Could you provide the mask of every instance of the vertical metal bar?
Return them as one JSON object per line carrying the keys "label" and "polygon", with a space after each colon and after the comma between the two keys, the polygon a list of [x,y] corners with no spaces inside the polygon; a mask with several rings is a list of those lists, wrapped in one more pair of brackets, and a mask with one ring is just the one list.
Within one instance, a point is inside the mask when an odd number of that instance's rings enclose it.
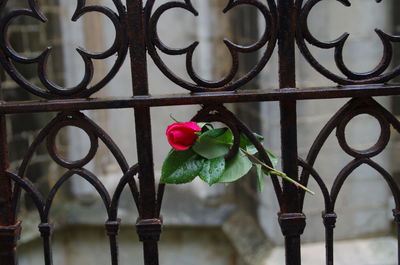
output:
{"label": "vertical metal bar", "polygon": [[333,261],[334,257],[333,253],[333,242],[334,238],[333,237],[333,228],[327,227],[325,229],[325,241],[326,260],[326,264],[329,265],[333,265]]}
{"label": "vertical metal bar", "polygon": [[[279,37],[278,41],[279,65],[279,77],[281,89],[295,89],[296,85],[295,68],[295,45],[296,11],[294,5],[294,0],[278,0],[279,24]],[[301,265],[300,238],[305,226],[305,218],[304,214],[300,213],[299,196],[297,188],[293,185],[284,181],[283,184],[283,197],[279,219],[282,231],[285,237],[286,265]],[[297,148],[297,112],[296,101],[280,101],[281,127],[281,137],[282,163],[283,171],[292,179],[298,180],[298,166],[297,161],[298,157]]]}
{"label": "vertical metal bar", "polygon": [[153,167],[153,156],[152,147],[151,130],[150,109],[147,107],[135,108],[136,133],[137,148],[139,168],[140,202],[140,217],[144,219],[152,219],[157,217],[156,204],[155,181]]}
{"label": "vertical metal bar", "polygon": [[52,245],[52,241],[51,236],[52,238],[53,227],[51,224],[47,223],[41,223],[39,226],[39,231],[40,231],[43,242],[44,253],[44,257],[45,265],[53,265],[53,260]]}
{"label": "vertical metal bar", "polygon": [[6,123],[6,115],[0,115],[0,260],[2,264],[12,265],[17,264],[16,255],[16,242],[19,237],[20,229],[20,223],[15,224],[13,219],[12,194],[12,186],[11,181],[6,172],[9,166],[7,142]]}
{"label": "vertical metal bar", "polygon": [[13,224],[12,207],[12,186],[10,178],[7,176],[6,171],[9,167],[8,156],[7,140],[6,125],[6,119],[5,115],[0,115],[0,226],[7,226]]}
{"label": "vertical metal bar", "polygon": [[[153,165],[152,143],[151,134],[151,120],[149,107],[135,107],[136,134],[137,148],[139,167],[140,190],[141,196],[141,218],[154,218],[155,208],[155,191]],[[145,36],[142,8],[142,0],[128,0],[128,32],[130,44],[131,71],[132,75],[133,91],[134,95],[148,95],[147,70]]]}
{"label": "vertical metal bar", "polygon": [[393,208],[393,212],[394,220],[397,226],[397,257],[398,263],[396,264],[400,264],[400,209],[396,209],[398,208],[394,209]]}
{"label": "vertical metal bar", "polygon": [[397,222],[397,256],[398,264],[400,264],[400,222]]}
{"label": "vertical metal bar", "polygon": [[278,52],[279,56],[279,76],[280,88],[295,88],[296,84],[295,67],[295,24],[295,13],[294,0],[278,0],[279,26]]}
{"label": "vertical metal bar", "polygon": [[118,265],[118,244],[117,237],[120,230],[120,219],[118,219],[114,221],[107,221],[105,225],[106,230],[109,237],[109,240],[111,252],[111,264],[114,265]]}
{"label": "vertical metal bar", "polygon": [[329,265],[333,265],[334,263],[333,246],[333,242],[334,238],[333,233],[335,226],[337,217],[335,213],[327,213],[323,212],[322,216],[324,221],[325,229],[325,238],[326,258],[326,264]]}
{"label": "vertical metal bar", "polygon": [[136,95],[147,95],[148,93],[147,61],[146,58],[146,46],[145,41],[146,35],[145,33],[144,22],[143,5],[142,0],[127,0],[128,30],[127,34],[128,36],[130,47],[131,71],[133,86],[133,93]]}
{"label": "vertical metal bar", "polygon": [[[155,217],[156,207],[153,162],[152,142],[151,133],[151,116],[149,107],[136,107],[135,111],[137,150],[138,154],[141,203],[141,218],[150,219]],[[130,41],[131,73],[132,72],[133,91],[134,95],[148,95],[147,67],[144,25],[141,0],[128,0],[128,16],[129,20],[128,33]]]}
{"label": "vertical metal bar", "polygon": [[[158,265],[158,248],[157,243],[161,229],[161,222],[158,215],[156,199],[155,183],[152,146],[151,129],[151,116],[149,107],[135,107],[136,138],[139,168],[140,202],[140,216],[137,225],[137,230],[140,239],[143,243],[144,261],[144,265]],[[145,43],[146,34],[144,21],[143,4],[142,0],[127,0],[128,24],[128,35],[130,48],[131,70],[134,95],[148,95],[148,89],[147,64],[146,57],[146,41]]]}

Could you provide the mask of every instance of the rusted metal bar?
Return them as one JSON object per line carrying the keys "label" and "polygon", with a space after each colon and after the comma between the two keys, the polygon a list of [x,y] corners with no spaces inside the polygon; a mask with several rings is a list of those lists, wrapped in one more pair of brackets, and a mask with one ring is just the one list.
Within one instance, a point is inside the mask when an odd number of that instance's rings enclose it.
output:
{"label": "rusted metal bar", "polygon": [[400,95],[400,86],[396,85],[389,85],[383,86],[370,85],[366,86],[358,86],[322,88],[296,89],[288,89],[278,90],[274,89],[250,90],[243,90],[231,92],[196,93],[188,94],[188,93],[164,95],[149,95],[119,98],[115,97],[105,98],[83,98],[64,100],[51,100],[47,101],[43,100],[14,102],[4,102],[0,103],[0,113],[7,114],[45,112],[56,112],[68,110],[73,111],[84,110],[107,109],[119,109],[139,107],[158,107],[163,106],[196,105],[206,102],[210,104],[252,102],[279,101],[284,100],[307,100],[320,99],[349,98],[358,97]]}
{"label": "rusted metal bar", "polygon": [[[151,119],[150,108],[147,106],[135,106],[135,116],[137,149],[139,169],[140,195],[139,218],[137,222],[137,230],[140,239],[143,243],[144,261],[144,265],[158,265],[158,242],[161,231],[161,227],[162,223],[158,215],[158,209],[156,201],[156,196],[154,170],[152,145],[151,130]],[[133,91],[133,96],[144,96],[148,95],[148,85],[146,53],[146,35],[145,30],[143,4],[141,0],[127,0],[128,22],[128,34],[130,54]],[[151,232],[149,237],[144,236],[149,230]],[[147,227],[143,233],[143,226]]]}
{"label": "rusted metal bar", "polygon": [[0,115],[0,176],[0,226],[8,226],[14,224],[12,216],[12,205],[11,201],[12,197],[12,186],[10,178],[7,176],[6,171],[9,166],[8,158],[8,154],[6,124],[6,119],[5,115]]}
{"label": "rusted metal bar", "polygon": [[[296,13],[293,0],[278,0],[279,26],[278,44],[279,64],[279,80],[281,89],[287,89],[296,87],[295,66],[295,47]],[[285,239],[286,265],[301,265],[300,241],[300,237],[305,227],[305,218],[304,214],[300,213],[299,196],[297,188],[287,182],[283,182],[283,199],[280,206],[279,221]],[[291,178],[297,181],[298,177],[297,127],[297,114],[296,101],[285,98],[284,100],[280,101],[281,127],[281,139],[282,163],[283,171]]]}
{"label": "rusted metal bar", "polygon": [[144,246],[144,264],[158,264],[158,246],[157,242],[159,241],[162,230],[162,220],[158,218],[154,219],[138,219],[136,226],[140,241],[142,241]]}
{"label": "rusted metal bar", "polygon": [[323,212],[322,216],[324,221],[325,229],[325,237],[326,245],[325,243],[326,249],[326,264],[329,265],[333,265],[334,256],[333,249],[333,242],[334,240],[333,231],[335,227],[336,223],[337,215],[334,213],[327,213]]}
{"label": "rusted metal bar", "polygon": [[16,265],[17,263],[17,257],[16,250],[17,242],[20,236],[21,230],[21,224],[22,223],[18,222],[16,224],[10,225],[2,225],[0,228],[0,258],[1,264],[12,265]]}
{"label": "rusted metal bar", "polygon": [[11,180],[6,173],[9,166],[8,157],[7,138],[6,119],[5,115],[0,115],[0,260],[2,264],[13,265],[17,263],[16,256],[16,245],[20,235],[21,227],[20,222],[15,223],[12,204],[12,185]]}
{"label": "rusted metal bar", "polygon": [[[151,136],[151,118],[149,106],[135,106],[136,137],[138,145],[138,151],[139,173],[141,197],[142,209],[142,218],[154,218],[155,208],[155,191],[153,165],[152,141]],[[128,11],[128,28],[130,44],[130,53],[132,74],[133,96],[148,96],[147,68],[145,42],[145,34],[143,22],[142,4],[142,0],[130,0],[127,5]]]}
{"label": "rusted metal bar", "polygon": [[398,264],[400,264],[400,211],[398,209],[394,209],[393,212],[394,219],[397,226],[397,256]]}
{"label": "rusted metal bar", "polygon": [[39,226],[39,231],[40,231],[43,242],[44,256],[45,265],[53,265],[52,242],[51,244],[52,240],[51,240],[53,229],[54,229],[52,224],[46,223],[41,223]]}

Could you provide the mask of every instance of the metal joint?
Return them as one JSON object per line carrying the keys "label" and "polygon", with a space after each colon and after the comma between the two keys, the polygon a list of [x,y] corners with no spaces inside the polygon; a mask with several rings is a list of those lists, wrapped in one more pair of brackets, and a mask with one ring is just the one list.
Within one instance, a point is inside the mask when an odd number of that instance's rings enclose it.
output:
{"label": "metal joint", "polygon": [[394,209],[392,210],[394,218],[394,219],[396,223],[400,224],[400,209]]}
{"label": "metal joint", "polygon": [[298,236],[302,234],[305,228],[306,224],[306,216],[302,213],[279,213],[279,223],[281,227],[282,232],[284,236]]}
{"label": "metal joint", "polygon": [[136,224],[136,229],[139,236],[140,241],[144,242],[147,241],[151,241],[156,242],[154,241],[159,241],[161,232],[162,232],[162,218],[158,219],[139,219]]}
{"label": "metal joint", "polygon": [[9,249],[10,247],[13,248],[16,246],[17,242],[20,238],[22,228],[21,227],[21,223],[20,221],[16,223],[16,224],[8,226],[0,226],[0,249],[8,248]]}
{"label": "metal joint", "polygon": [[45,238],[51,236],[53,229],[53,224],[47,223],[41,223],[38,227],[41,234],[41,236]]}
{"label": "metal joint", "polygon": [[108,237],[109,236],[114,236],[118,235],[120,230],[120,225],[121,221],[122,220],[118,219],[115,221],[107,221],[105,225]]}
{"label": "metal joint", "polygon": [[336,213],[332,212],[328,213],[324,212],[322,212],[322,216],[325,227],[330,228],[335,228],[335,224],[336,224],[337,217]]}

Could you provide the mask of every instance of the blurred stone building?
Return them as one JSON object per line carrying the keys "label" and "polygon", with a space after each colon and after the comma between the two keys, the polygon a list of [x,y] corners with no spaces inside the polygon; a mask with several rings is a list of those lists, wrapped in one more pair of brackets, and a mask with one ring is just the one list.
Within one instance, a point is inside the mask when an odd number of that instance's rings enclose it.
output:
{"label": "blurred stone building", "polygon": [[[230,265],[249,264],[283,264],[283,257],[279,247],[283,241],[277,220],[278,204],[270,184],[263,193],[256,193],[255,179],[250,176],[229,186],[217,185],[210,187],[201,182],[167,187],[162,214],[166,223],[160,244],[160,256],[163,264],[195,265],[200,264]],[[76,0],[40,0],[40,5],[49,22],[41,24],[30,18],[16,19],[10,27],[9,37],[14,50],[28,56],[36,55],[50,45],[54,46],[49,69],[50,76],[55,83],[69,87],[81,81],[84,65],[74,48],[81,46],[91,51],[103,51],[110,46],[115,35],[109,19],[97,14],[87,15],[74,23],[70,19],[76,7]],[[265,25],[254,8],[239,8],[223,14],[226,0],[192,0],[199,13],[198,18],[182,10],[172,10],[163,16],[158,27],[161,39],[171,47],[182,48],[196,40],[201,42],[195,55],[196,69],[204,79],[218,79],[230,69],[230,56],[222,40],[227,38],[241,44],[251,44],[257,40]],[[54,237],[54,264],[110,264],[109,249],[103,223],[107,218],[96,190],[75,176],[56,198],[56,204],[52,212],[52,218],[56,226]],[[313,34],[323,40],[333,40],[347,30],[351,35],[345,50],[346,61],[352,69],[362,72],[372,69],[380,59],[382,46],[373,28],[380,28],[387,32],[396,32],[395,10],[399,5],[393,1],[385,1],[378,4],[374,1],[354,0],[350,9],[335,1],[324,0],[311,12],[309,25]],[[396,245],[389,239],[393,232],[391,212],[393,205],[389,189],[373,170],[362,166],[349,180],[338,199],[338,221],[335,235],[337,240],[350,240],[358,238],[379,237],[389,251],[383,254],[395,264]],[[347,100],[317,100],[299,102],[298,118],[299,156],[305,157],[318,132],[328,120]],[[243,104],[229,105],[254,131],[266,136],[265,145],[276,153],[280,153],[279,114],[278,103]],[[133,110],[96,111],[84,112],[113,137],[131,165],[136,163],[135,131]],[[10,152],[13,169],[17,168],[24,153],[40,129],[54,117],[55,113],[10,116],[8,121]],[[172,122],[170,115],[181,121],[189,120],[199,108],[195,106],[161,107],[152,110],[154,155],[157,175],[169,148],[164,136],[165,127]],[[123,227],[119,236],[121,264],[142,264],[142,252],[134,227],[137,215],[132,199],[127,192],[123,197],[120,210]],[[39,219],[27,197],[21,208],[21,217],[24,221],[20,249],[20,265],[35,265],[43,263],[40,236],[37,227]],[[27,174],[45,195],[62,174],[62,170],[52,163],[44,147],[34,156]],[[324,229],[321,218],[322,198],[315,183],[309,183],[317,195],[306,199],[305,213],[308,218],[303,240],[312,243],[324,241]],[[341,151],[333,134],[316,164],[321,175],[330,185],[338,172],[351,158]],[[361,114],[347,128],[346,133],[352,144],[359,148],[369,147],[379,136],[377,120]],[[111,192],[121,176],[115,161],[104,146],[100,146],[99,152],[89,167],[97,174]],[[89,147],[87,136],[78,129],[63,130],[57,144],[68,158],[75,159],[85,155]],[[94,97],[132,96],[129,58],[114,80]],[[335,86],[310,67],[301,55],[297,54],[297,78],[299,87]],[[165,78],[149,58],[149,81],[151,94],[167,94],[184,91]],[[275,54],[260,76],[247,85],[245,89],[278,88],[278,62]],[[2,74],[1,96],[5,100],[30,100],[36,98],[17,87],[6,75]],[[390,172],[398,176],[396,155],[400,151],[395,137],[391,146],[378,160]],[[165,56],[164,60],[176,72],[186,77],[185,59],[178,56]],[[94,82],[106,74],[113,62],[113,58],[96,62]],[[316,57],[335,72],[332,53],[315,49]],[[257,61],[259,53],[243,55],[242,71],[246,72]],[[17,65],[28,79],[35,81],[36,73],[34,66]],[[390,110],[398,111],[395,100],[386,98],[378,100]],[[88,0],[87,5],[100,4],[116,9],[110,0]],[[311,261],[304,263],[312,265],[315,259],[321,265],[325,254],[313,252]],[[6,7],[28,6],[25,0],[10,0]]]}

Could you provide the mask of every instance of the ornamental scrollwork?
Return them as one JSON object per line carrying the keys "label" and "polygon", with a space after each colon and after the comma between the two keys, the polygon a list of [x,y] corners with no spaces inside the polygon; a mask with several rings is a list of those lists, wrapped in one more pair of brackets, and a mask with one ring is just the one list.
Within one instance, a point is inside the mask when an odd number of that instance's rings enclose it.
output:
{"label": "ornamental scrollwork", "polygon": [[[8,29],[15,19],[21,17],[30,17],[43,23],[47,23],[47,19],[44,13],[40,10],[39,1],[35,0],[28,0],[29,8],[14,9],[6,12],[0,21],[0,62],[9,75],[23,88],[32,93],[40,97],[49,99],[56,98],[67,98],[88,97],[102,88],[115,76],[125,59],[128,47],[128,43],[125,32],[126,16],[125,8],[120,0],[113,0],[117,13],[105,6],[97,5],[86,5],[86,0],[77,0],[76,9],[71,19],[74,23],[89,13],[99,13],[107,17],[113,24],[115,31],[115,38],[111,47],[102,52],[91,52],[81,48],[76,48],[76,50],[84,62],[84,74],[82,80],[76,85],[72,87],[63,87],[51,81],[48,76],[47,71],[48,59],[52,52],[52,47],[50,46],[34,58],[29,58],[21,55],[14,50],[8,39]],[[116,55],[116,59],[109,72],[96,83],[91,85],[94,73],[93,60],[103,60],[111,57]],[[13,63],[28,64],[37,64],[37,75],[42,86],[37,85],[28,80],[19,72]],[[3,1],[3,7],[8,2]]]}
{"label": "ornamental scrollwork", "polygon": [[[380,29],[374,29],[381,42],[383,47],[383,52],[380,60],[376,66],[371,70],[366,72],[356,72],[351,70],[344,61],[343,49],[349,38],[350,34],[346,32],[336,39],[329,41],[322,41],[317,39],[310,31],[308,24],[308,18],[311,10],[319,3],[324,0],[297,0],[296,5],[298,16],[298,23],[296,33],[296,38],[298,46],[303,55],[313,68],[329,79],[341,85],[371,84],[374,83],[385,83],[389,81],[400,74],[400,65],[393,69],[389,69],[393,59],[393,44],[400,41],[400,36],[386,33]],[[321,64],[312,53],[309,48],[309,45],[325,50],[334,49],[334,61],[341,75],[334,73]],[[350,7],[352,3],[348,0],[336,0],[346,7]],[[379,3],[383,0],[374,0]]]}
{"label": "ornamental scrollwork", "polygon": [[[265,66],[269,60],[276,44],[277,36],[277,12],[274,0],[266,0],[266,3],[256,0],[229,0],[222,13],[226,13],[237,7],[246,5],[254,7],[260,12],[265,23],[265,29],[261,37],[257,42],[246,46],[237,44],[225,38],[224,43],[228,49],[231,57],[232,63],[231,67],[227,75],[216,81],[205,80],[198,75],[194,69],[193,64],[193,55],[200,42],[196,41],[184,48],[172,48],[163,43],[158,34],[157,26],[161,17],[168,11],[172,9],[182,9],[191,13],[195,16],[200,15],[192,4],[191,0],[177,1],[170,1],[153,10],[154,8],[155,0],[148,0],[145,9],[145,18],[147,25],[147,41],[148,51],[153,60],[166,77],[178,85],[193,92],[218,91],[225,91],[236,90],[253,79]],[[186,55],[186,69],[191,81],[188,81],[180,77],[175,73],[166,65],[161,57],[160,52],[169,55]],[[257,64],[243,76],[238,77],[239,65],[239,54],[249,53],[261,50],[264,46],[265,48]]]}

